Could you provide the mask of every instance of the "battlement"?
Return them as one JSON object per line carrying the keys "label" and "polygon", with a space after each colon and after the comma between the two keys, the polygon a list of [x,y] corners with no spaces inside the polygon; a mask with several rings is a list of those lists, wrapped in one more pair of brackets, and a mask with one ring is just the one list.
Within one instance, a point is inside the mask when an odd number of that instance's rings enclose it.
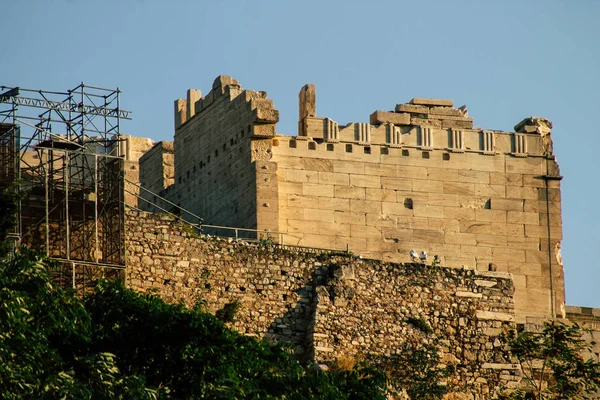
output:
{"label": "battlement", "polygon": [[453,100],[414,98],[408,103],[396,105],[395,110],[390,112],[377,110],[371,114],[369,123],[350,123],[342,126],[329,118],[316,117],[316,90],[314,85],[305,85],[300,92],[300,113],[299,130],[297,140],[307,140],[314,147],[323,142],[332,143],[347,143],[346,151],[351,153],[354,145],[366,147],[375,146],[380,147],[380,154],[389,154],[388,148],[402,148],[426,151],[440,150],[455,153],[471,152],[487,155],[508,154],[518,157],[552,157],[552,143],[550,137],[551,124],[547,119],[536,117],[525,118],[515,126],[515,132],[507,132],[477,128],[473,129],[473,119],[469,117],[466,106],[453,108]]}

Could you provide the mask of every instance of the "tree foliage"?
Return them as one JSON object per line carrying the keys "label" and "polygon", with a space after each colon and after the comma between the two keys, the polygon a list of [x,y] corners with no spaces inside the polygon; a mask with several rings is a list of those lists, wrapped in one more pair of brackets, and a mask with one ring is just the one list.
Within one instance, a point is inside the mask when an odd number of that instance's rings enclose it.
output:
{"label": "tree foliage", "polygon": [[[387,373],[397,390],[405,390],[412,400],[431,400],[440,399],[448,390],[447,386],[440,384],[443,379],[449,376],[451,371],[447,368],[439,368],[440,359],[438,346],[433,342],[418,345],[407,343],[402,347],[402,351],[394,355],[382,358],[379,364]],[[429,328],[424,321],[419,320]]]}
{"label": "tree foliage", "polygon": [[0,398],[9,399],[34,398],[57,399],[179,399],[220,398],[303,399],[307,398],[340,399],[384,399],[386,380],[384,375],[364,365],[349,371],[324,372],[314,368],[303,368],[284,349],[236,333],[210,314],[188,309],[182,304],[170,305],[151,294],[142,295],[127,289],[118,283],[100,282],[92,295],[82,302],[74,294],[58,288],[50,281],[47,269],[52,262],[26,249],[0,264]]}
{"label": "tree foliage", "polygon": [[590,355],[593,342],[584,338],[590,332],[576,324],[567,324],[555,321],[544,323],[543,329],[537,332],[524,331],[520,332],[510,331],[504,338],[513,356],[517,359],[522,371],[524,383],[528,386],[529,390],[519,389],[511,394],[511,399],[522,399],[531,398],[539,400],[562,399],[586,399],[600,389],[600,364],[591,357],[586,357],[586,353]]}

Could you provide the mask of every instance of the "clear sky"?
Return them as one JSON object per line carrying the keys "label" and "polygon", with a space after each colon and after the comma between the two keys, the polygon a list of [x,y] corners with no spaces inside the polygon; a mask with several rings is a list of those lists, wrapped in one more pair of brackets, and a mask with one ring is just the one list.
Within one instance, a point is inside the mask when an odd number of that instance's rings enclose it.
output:
{"label": "clear sky", "polygon": [[184,97],[188,87],[208,92],[216,75],[225,74],[238,79],[244,88],[267,91],[280,111],[279,133],[295,135],[297,127],[297,94],[303,83],[317,84],[317,113],[340,122],[367,122],[371,112],[378,109],[387,110],[414,97],[453,98],[456,106],[466,104],[476,126],[510,131],[522,119],[531,115],[547,117],[554,123],[553,137],[562,175],[563,250],[568,304],[600,307],[600,208],[599,204],[600,136],[598,130],[600,111],[600,0],[496,1],[374,1],[305,1],[89,0],[0,0],[0,23],[3,40],[0,52],[0,85],[64,91],[81,83],[123,90],[121,106],[132,111],[133,120],[122,125],[122,132],[159,140],[173,140],[173,99]]}

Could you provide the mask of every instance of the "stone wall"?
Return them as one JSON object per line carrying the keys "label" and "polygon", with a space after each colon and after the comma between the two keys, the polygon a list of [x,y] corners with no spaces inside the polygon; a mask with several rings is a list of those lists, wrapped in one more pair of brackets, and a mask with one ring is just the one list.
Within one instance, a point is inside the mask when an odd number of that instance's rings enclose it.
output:
{"label": "stone wall", "polygon": [[[177,100],[175,104],[176,126],[174,142],[175,184],[169,190],[169,200],[202,217],[207,224],[259,229],[277,230],[277,195],[271,185],[277,183],[277,179],[270,179],[274,174],[264,162],[266,158],[257,149],[264,149],[263,140],[275,135],[275,123],[279,120],[278,112],[265,92],[243,90],[237,81],[229,77],[221,76],[216,79],[208,96],[200,97],[200,91],[189,90],[187,100]],[[257,220],[257,206],[267,202],[274,211],[270,222],[265,219]],[[260,181],[264,184],[258,187],[256,181]]]}
{"label": "stone wall", "polygon": [[[447,380],[453,389],[486,395],[498,385],[516,385],[515,366],[508,362],[506,354],[496,338],[502,330],[513,325],[513,287],[508,274],[426,266],[419,264],[397,264],[365,259],[345,254],[312,253],[297,249],[275,247],[266,243],[247,243],[196,236],[169,217],[148,213],[129,213],[127,220],[127,285],[141,291],[154,290],[171,303],[182,299],[188,306],[203,298],[207,310],[214,312],[230,302],[239,301],[241,306],[233,327],[244,334],[293,344],[300,359],[327,365],[342,357],[386,358],[400,352],[404,344],[439,340],[443,363],[455,365],[455,373]],[[411,318],[422,321],[434,330],[428,334],[410,322]]]}
{"label": "stone wall", "polygon": [[194,89],[175,103],[175,183],[166,190],[169,200],[204,218],[205,223],[278,232],[272,236],[293,245],[351,251],[366,257],[395,262],[409,262],[411,250],[437,255],[444,266],[482,271],[494,270],[514,274],[515,306],[518,322],[526,322],[527,316],[548,317],[559,314],[565,301],[563,268],[560,253],[562,234],[560,187],[560,175],[550,136],[552,124],[544,118],[527,118],[515,126],[515,132],[485,130],[474,126],[465,106],[454,108],[452,100],[414,98],[408,104],[398,104],[393,111],[375,111],[368,121],[340,125],[334,120],[317,116],[315,86],[307,84],[300,93],[298,136],[277,135],[274,128],[279,116],[265,92],[243,90],[236,80],[222,75],[215,81],[211,91],[204,98]]}
{"label": "stone wall", "polygon": [[141,190],[140,197],[146,201],[139,201],[139,208],[143,210],[157,212],[161,211],[157,206],[165,210],[172,210],[172,205],[160,200],[159,196],[164,198],[168,196],[167,192],[169,187],[174,184],[174,165],[173,142],[161,141],[156,144],[140,158],[139,163],[144,167],[140,169],[140,186],[147,190]]}
{"label": "stone wall", "polygon": [[551,122],[541,118],[528,118],[515,126],[516,133],[474,129],[465,107],[453,108],[451,100],[413,99],[410,104],[398,104],[395,112],[377,111],[371,115],[371,123],[352,123],[342,126],[327,118],[317,118],[315,101],[313,89],[302,89],[300,110],[309,109],[311,113],[301,112],[300,133],[298,137],[278,136],[272,142],[271,161],[277,165],[279,204],[279,231],[285,232],[285,242],[304,246],[348,249],[367,257],[397,262],[410,262],[410,250],[425,251],[440,258],[442,264],[449,267],[510,272],[514,275],[516,311],[519,321],[525,322],[527,315],[548,316],[558,314],[564,301],[564,276],[560,251],[561,230],[560,177],[550,138]]}

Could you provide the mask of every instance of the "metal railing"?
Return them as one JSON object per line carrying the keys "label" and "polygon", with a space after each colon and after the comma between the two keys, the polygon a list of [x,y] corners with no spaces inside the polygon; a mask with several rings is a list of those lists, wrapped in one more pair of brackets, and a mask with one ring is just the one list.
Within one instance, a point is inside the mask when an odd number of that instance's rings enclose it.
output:
{"label": "metal railing", "polygon": [[[276,246],[282,249],[286,249],[300,251],[315,254],[329,253],[335,255],[342,255],[347,256],[352,254],[348,245],[345,250],[313,247],[286,244],[286,236],[291,237],[290,233],[284,232],[237,227],[203,224],[203,218],[189,211],[142,186],[125,178],[125,182],[138,188],[174,207],[182,213],[187,214],[197,219],[200,223],[193,223],[170,211],[160,206],[154,202],[142,197],[138,194],[126,189],[125,192],[134,196],[139,200],[143,201],[188,226],[210,237],[233,239],[237,242],[241,240],[246,242],[255,243],[264,243],[271,246]],[[233,233],[230,235],[222,235],[206,233],[205,229],[212,230],[223,230]],[[139,208],[126,204],[126,207],[136,211],[147,212]],[[243,233],[251,233],[256,235],[256,238],[247,237],[243,237]]]}

